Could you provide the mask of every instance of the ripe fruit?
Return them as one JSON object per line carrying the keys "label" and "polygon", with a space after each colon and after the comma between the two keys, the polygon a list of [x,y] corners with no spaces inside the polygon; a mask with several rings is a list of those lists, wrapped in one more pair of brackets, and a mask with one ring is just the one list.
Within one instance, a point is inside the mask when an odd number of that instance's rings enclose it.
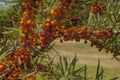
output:
{"label": "ripe fruit", "polygon": [[50,12],[51,15],[55,15],[56,13],[54,9],[53,8]]}
{"label": "ripe fruit", "polygon": [[4,68],[4,65],[0,64],[0,70],[1,72]]}

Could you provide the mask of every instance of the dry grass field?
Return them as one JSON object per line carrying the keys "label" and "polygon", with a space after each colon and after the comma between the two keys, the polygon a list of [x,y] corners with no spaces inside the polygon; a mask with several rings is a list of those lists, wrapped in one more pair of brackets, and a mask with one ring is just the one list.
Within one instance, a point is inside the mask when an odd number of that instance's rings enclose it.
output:
{"label": "dry grass field", "polygon": [[[59,41],[55,41],[55,45],[54,49],[59,53],[59,55],[64,56],[66,56],[70,62],[71,60],[75,55],[75,53],[78,59],[77,65],[82,66],[84,66],[86,64],[88,67],[88,73],[89,75],[87,76],[94,76],[96,71],[96,67],[98,62],[98,57],[100,60],[101,65],[104,69],[104,80],[109,80],[113,77],[120,77],[120,62],[119,62],[116,60],[112,58],[112,54],[110,53],[105,53],[105,50],[102,50],[100,53],[97,48],[93,47],[90,47],[90,43],[84,44],[84,42],[82,41],[78,43],[79,42],[72,41],[61,43]],[[58,55],[54,50],[51,50],[49,53],[52,58],[53,56],[56,63],[58,60]],[[119,80],[120,80],[120,79],[116,79]]]}

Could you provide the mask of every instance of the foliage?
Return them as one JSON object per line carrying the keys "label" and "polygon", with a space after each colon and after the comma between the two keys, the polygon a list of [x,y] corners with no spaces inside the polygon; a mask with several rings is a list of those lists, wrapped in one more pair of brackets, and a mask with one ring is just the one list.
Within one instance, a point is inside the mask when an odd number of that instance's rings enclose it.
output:
{"label": "foliage", "polygon": [[[52,43],[54,40],[59,39],[61,43],[68,41],[72,41],[74,40],[78,42],[83,38],[86,44],[88,40],[89,41],[91,42],[91,46],[96,46],[100,52],[103,48],[104,49],[108,52],[109,52],[113,53],[113,57],[114,57],[118,60],[117,56],[120,55],[120,35],[119,31],[120,27],[119,18],[120,16],[119,11],[120,5],[120,1],[116,0],[117,1],[111,0],[76,0],[41,0],[24,0],[10,8],[10,12],[9,12],[4,16],[0,16],[1,17],[0,22],[1,20],[0,29],[0,40],[1,38],[0,45],[0,78],[3,79],[13,80],[14,79],[19,79],[42,80],[86,80],[90,79],[88,78],[86,73],[87,69],[86,64],[84,67],[76,68],[76,62],[77,60],[76,55],[70,64],[67,59],[64,57],[60,57],[59,62],[58,64],[54,64],[50,57],[46,54],[43,53],[50,51],[54,45]],[[103,78],[103,68],[100,69],[100,62],[98,59],[98,66],[97,68],[95,80],[102,80]],[[113,80],[117,79],[117,77],[116,77],[111,80]]]}

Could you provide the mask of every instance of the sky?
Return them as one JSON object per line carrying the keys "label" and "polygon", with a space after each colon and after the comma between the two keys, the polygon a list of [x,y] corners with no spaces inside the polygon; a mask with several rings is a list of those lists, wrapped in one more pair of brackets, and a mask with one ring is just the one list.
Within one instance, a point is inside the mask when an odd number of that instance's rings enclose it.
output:
{"label": "sky", "polygon": [[3,6],[5,3],[0,0],[0,6]]}
{"label": "sky", "polygon": [[0,0],[0,2],[11,1],[13,0]]}
{"label": "sky", "polygon": [[5,6],[5,2],[9,2],[13,0],[0,0],[0,7],[4,7]]}

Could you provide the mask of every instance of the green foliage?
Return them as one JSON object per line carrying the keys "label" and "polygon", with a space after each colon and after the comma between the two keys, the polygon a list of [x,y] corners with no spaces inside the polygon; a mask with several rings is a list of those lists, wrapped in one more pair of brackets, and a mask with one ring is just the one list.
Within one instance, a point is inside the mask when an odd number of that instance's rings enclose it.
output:
{"label": "green foliage", "polygon": [[[87,67],[86,65],[82,67],[77,67],[77,62],[78,60],[76,56],[73,58],[71,62],[64,56],[62,58],[60,55],[59,60],[60,61],[56,64],[52,61],[54,61],[51,57],[46,54],[43,53],[45,52],[49,52],[49,50],[53,49],[54,44],[45,49],[43,49],[39,46],[34,50],[30,56],[30,61],[34,66],[36,70],[32,73],[30,73],[26,76],[24,77],[20,77],[20,79],[23,79],[28,80],[25,78],[35,74],[36,74],[37,78],[37,80],[89,80],[92,78],[90,77],[89,79],[87,72]],[[87,8],[90,11],[90,6],[93,5],[95,5],[91,3],[98,1],[96,0],[84,0],[84,1],[76,5],[75,4],[75,9],[73,9],[66,15],[70,16],[74,13],[78,15],[76,16],[83,21],[83,24],[79,25],[76,26],[77,27],[82,27],[85,25],[87,25],[88,29],[96,29],[100,30],[104,28],[106,28],[116,33],[114,37],[108,40],[101,38],[100,41],[105,44],[103,46],[107,45],[107,49],[108,47],[111,48],[112,46],[113,51],[115,54],[119,54],[120,52],[120,32],[119,34],[120,26],[120,13],[119,9],[120,7],[120,1],[116,0],[109,0],[111,1],[107,4],[106,2],[105,6],[107,10],[103,10],[103,15],[98,14],[96,15],[90,12],[88,16],[85,14],[84,13]],[[22,13],[22,9],[20,5],[21,2],[17,3],[7,3],[8,6],[12,6],[7,10],[4,10],[0,9],[0,12],[4,12],[0,14],[0,56],[0,60],[4,59],[11,51],[11,50],[15,50],[18,48],[19,40],[20,36],[25,34],[22,34],[19,28],[19,21]],[[42,0],[40,4],[41,5],[42,5],[40,9],[36,19],[37,27],[38,30],[37,31],[41,30],[46,18],[47,18],[49,17],[50,16],[42,13],[46,11],[50,12],[51,9],[54,8],[59,5],[58,1],[56,0],[50,0],[52,1],[46,0]],[[98,63],[96,71],[95,80],[103,80],[103,75],[104,72],[103,67],[100,66],[100,61],[98,58]],[[63,19],[57,19],[66,26],[68,27],[73,26],[75,26],[72,20],[70,21],[66,21]],[[45,70],[41,71],[37,71],[37,67],[39,67],[35,64],[41,64],[41,68],[45,67]],[[26,64],[24,64],[24,68],[23,72],[28,69]],[[116,77],[114,77],[110,80],[117,80],[120,78]],[[120,58],[116,57],[116,60],[120,61]],[[99,0],[100,3],[102,1],[105,2],[104,0]],[[19,58],[18,63],[20,63],[21,62]],[[85,19],[88,18],[87,20]],[[82,11],[81,9],[82,7]]]}
{"label": "green foliage", "polygon": [[0,60],[4,59],[8,54],[9,54],[10,50],[5,50],[7,51],[4,50],[5,46],[2,46],[0,49],[0,53],[3,53],[1,54],[0,55]]}
{"label": "green foliage", "polygon": [[22,10],[21,12],[22,9],[20,5],[20,2],[15,2],[12,4],[11,2],[11,6],[6,4],[4,8],[0,8],[0,9],[2,13],[0,13],[1,17],[0,15],[0,45],[1,47],[5,45],[9,46],[7,47],[12,47],[10,46],[14,47],[15,50],[16,46],[20,43],[18,43],[18,40],[20,36],[21,34],[22,36],[22,34],[19,29],[19,22],[20,18],[22,15],[21,16]]}
{"label": "green foliage", "polygon": [[103,78],[103,73],[104,71],[102,67],[100,71],[100,59],[98,59],[98,64],[96,73],[96,77],[95,80],[102,80]]}
{"label": "green foliage", "polygon": [[[103,67],[100,66],[100,59],[98,59],[98,64],[96,69],[94,70],[96,70],[96,74],[95,76],[94,74],[95,78],[91,77],[88,77],[89,74],[87,74],[87,70],[88,72],[87,68],[88,68],[86,65],[82,67],[77,66],[77,58],[76,56],[70,61],[69,62],[67,58],[63,56],[63,57],[60,56],[59,58],[59,62],[56,64],[53,63],[53,62],[49,64],[48,63],[49,70],[48,68],[48,72],[38,72],[37,75],[37,79],[35,80],[104,80],[104,73],[105,69],[104,71]],[[118,77],[114,77],[109,80],[117,80],[120,78]]]}

